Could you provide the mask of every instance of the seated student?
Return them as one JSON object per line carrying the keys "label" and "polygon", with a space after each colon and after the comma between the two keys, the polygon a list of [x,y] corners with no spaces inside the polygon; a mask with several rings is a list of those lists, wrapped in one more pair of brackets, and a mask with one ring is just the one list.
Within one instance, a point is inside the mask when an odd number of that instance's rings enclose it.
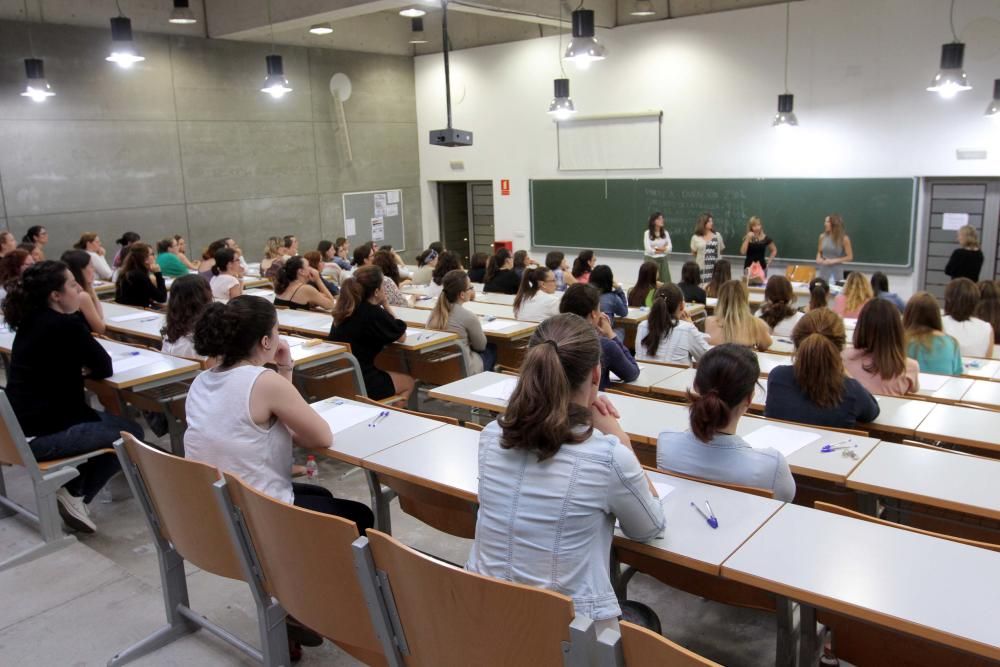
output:
{"label": "seated student", "polygon": [[162,338],[162,353],[203,361],[206,357],[197,353],[194,342],[194,332],[197,321],[213,301],[210,287],[197,275],[188,275],[176,279],[170,288],[165,317],[165,325],[161,332]]}
{"label": "seated student", "polygon": [[905,310],[905,304],[901,298],[895,293],[889,292],[889,283],[888,278],[883,272],[874,272],[870,280],[873,293],[875,298],[887,300],[895,306],[900,314]]}
{"label": "seated student", "polygon": [[596,256],[593,250],[582,250],[573,262],[571,274],[576,282],[589,283],[590,273],[597,262]]}
{"label": "seated student", "polygon": [[277,273],[278,268],[285,258],[284,250],[281,244],[281,239],[276,236],[272,236],[267,239],[265,244],[263,257],[260,262],[260,275],[273,281]]}
{"label": "seated student", "polygon": [[949,282],[945,289],[944,315],[943,320],[944,332],[953,337],[958,341],[962,354],[966,356],[989,358],[992,356],[995,333],[990,323],[982,320],[974,316],[979,302],[979,291],[975,283],[967,278],[958,278]]}
{"label": "seated student", "polygon": [[659,435],[657,445],[657,468],[703,479],[770,490],[778,501],[792,502],[797,487],[784,456],[773,448],[754,449],[735,433],[740,419],[747,411],[752,401],[760,370],[756,355],[743,345],[723,344],[708,351],[699,363],[694,382],[694,391],[688,393],[690,404],[690,429],[684,432],[664,432]]}
{"label": "seated student", "polygon": [[490,256],[482,252],[475,252],[470,259],[470,266],[468,273],[471,282],[476,283],[484,283],[487,268],[490,258]]}
{"label": "seated student", "polygon": [[499,248],[489,261],[484,279],[484,291],[488,293],[516,294],[519,286],[519,278],[513,270],[513,259],[510,251],[505,248]]}
{"label": "seated student", "polygon": [[364,266],[369,266],[373,264],[375,253],[374,244],[370,242],[361,245],[356,248],[355,249],[352,256],[352,264],[355,269]]}
{"label": "seated student", "polygon": [[668,283],[656,290],[648,318],[639,323],[636,336],[636,359],[690,366],[692,361],[697,361],[708,351],[709,347],[706,336],[697,329],[686,310],[683,295],[676,285]]}
{"label": "seated student", "polygon": [[290,257],[281,267],[274,284],[275,295],[274,306],[300,310],[319,309],[330,311],[334,308],[335,300],[321,280],[318,272],[307,264],[303,257]]}
{"label": "seated student", "polygon": [[214,241],[203,251],[201,260],[199,264],[199,275],[209,282],[215,274],[212,270],[215,264],[215,256],[218,251],[224,248],[235,249],[235,241],[228,237]]}
{"label": "seated student", "polygon": [[44,248],[47,244],[49,239],[48,233],[45,227],[36,225],[28,228],[25,234],[22,238],[22,243],[30,243],[35,245],[38,251],[38,255],[35,261],[45,261]]}
{"label": "seated student", "polygon": [[452,332],[459,336],[459,344],[462,349],[467,371],[469,375],[493,370],[497,356],[496,346],[488,342],[478,317],[473,313],[464,308],[463,304],[469,301],[474,292],[466,272],[461,270],[453,270],[446,275],[442,281],[442,291],[428,320],[427,326],[429,329]]}
{"label": "seated student", "polygon": [[843,291],[835,297],[832,307],[833,311],[844,318],[857,318],[863,306],[874,297],[871,286],[862,273],[855,271],[851,271],[847,278]]}
{"label": "seated student", "polygon": [[817,277],[810,281],[808,286],[810,295],[809,303],[804,308],[800,309],[802,312],[807,313],[815,309],[828,307],[828,302],[830,291],[830,287],[828,283],[825,279]]}
{"label": "seated student", "polygon": [[8,231],[0,231],[0,258],[4,257],[13,251],[17,246],[16,237]]}
{"label": "seated student", "polygon": [[97,279],[107,281],[112,280],[113,270],[109,265],[105,256],[105,250],[97,233],[91,232],[84,232],[73,248],[85,251],[90,255],[94,271]]}
{"label": "seated student", "polygon": [[21,242],[16,248],[24,250],[30,254],[36,264],[37,263],[45,260],[41,246],[35,243],[29,243]]}
{"label": "seated student", "polygon": [[475,537],[465,568],[475,573],[557,591],[572,597],[576,613],[591,617],[600,629],[615,626],[621,611],[609,577],[611,545],[616,517],[627,538],[646,542],[660,535],[666,525],[661,504],[609,402],[597,394],[601,352],[593,327],[574,315],[561,315],[544,321],[531,337],[516,387],[509,400],[505,414],[484,428],[479,441],[479,506]]}
{"label": "seated student", "polygon": [[376,401],[398,394],[407,399],[414,388],[414,380],[409,375],[377,368],[374,360],[387,345],[406,339],[406,323],[394,317],[384,291],[383,273],[376,266],[364,266],[357,269],[353,276],[344,281],[333,314],[333,324],[328,339],[335,342],[349,343],[360,365],[368,396]]}
{"label": "seated student", "polygon": [[394,249],[392,245],[386,244],[379,247],[376,252],[388,252],[396,266],[401,279],[400,282],[410,281],[411,277],[410,273],[406,270],[406,266],[404,261],[398,253]]}
{"label": "seated student", "polygon": [[[116,269],[120,268],[124,262],[129,248],[132,244],[141,240],[140,235],[134,232],[126,232],[115,242],[119,247],[112,261],[112,267]],[[116,278],[112,278],[114,281]]]}
{"label": "seated student", "polygon": [[162,272],[165,276],[174,278],[189,274],[189,272],[187,268],[177,255],[177,241],[172,237],[168,237],[157,242],[156,247],[156,262],[160,267]]}
{"label": "seated student", "polygon": [[[110,447],[125,430],[138,438],[143,437],[143,429],[131,420],[92,410],[84,393],[84,379],[103,379],[113,375],[112,359],[76,314],[80,301],[79,289],[71,273],[62,262],[46,261],[27,268],[19,281],[11,283],[2,309],[6,324],[15,332],[7,378],[6,392],[24,435],[31,439],[29,445],[38,460],[45,461],[74,456]],[[112,453],[90,459],[76,468],[81,473],[56,492],[60,514],[71,528],[85,532],[96,531],[88,506],[103,486],[120,469],[117,457]]]}
{"label": "seated student", "polygon": [[186,240],[182,235],[177,234],[173,237],[177,244],[177,249],[176,253],[181,262],[186,266],[189,271],[196,270],[199,268],[199,262],[193,262],[189,260],[186,254],[187,253]]}
{"label": "seated student", "polygon": [[971,225],[964,225],[957,232],[957,236],[960,247],[954,250],[944,270],[945,274],[953,279],[964,277],[974,282],[978,281],[984,258],[980,245],[978,234],[975,228]]}
{"label": "seated student", "polygon": [[17,248],[0,258],[0,302],[6,295],[6,291],[9,283],[16,281],[28,267],[32,266],[36,262],[27,251]]}
{"label": "seated student", "polygon": [[842,355],[846,371],[873,394],[888,396],[898,396],[919,391],[919,363],[907,357],[904,331],[901,316],[892,303],[883,299],[873,299],[862,308],[853,337],[853,348],[843,350]]}
{"label": "seated student", "polygon": [[997,282],[989,280],[985,280],[980,282],[978,286],[980,298],[976,310],[976,317],[990,324],[993,329],[994,335],[994,343],[1000,342],[1000,286]]}
{"label": "seated student", "polygon": [[560,295],[556,293],[556,280],[551,270],[544,266],[526,269],[523,274],[520,286],[513,304],[513,310],[515,318],[521,321],[540,322],[559,313]]}
{"label": "seated student", "polygon": [[347,239],[343,237],[338,237],[334,243],[334,254],[333,261],[344,271],[351,271],[351,264],[348,258],[350,257],[350,245]]}
{"label": "seated student", "polygon": [[[431,283],[428,287],[427,296],[435,299],[441,292],[443,279],[451,270],[462,269],[460,261],[456,253],[449,251],[442,251],[439,255],[437,264],[432,274],[432,279]],[[470,281],[473,282],[472,278],[470,273]]]}
{"label": "seated student", "polygon": [[78,287],[80,299],[78,313],[92,333],[102,335],[106,332],[106,327],[103,317],[103,308],[93,286],[95,273],[90,254],[83,250],[73,249],[63,253],[61,260],[70,270]]}
{"label": "seated student", "polygon": [[903,318],[907,344],[907,356],[917,361],[921,372],[949,375],[960,375],[965,371],[958,341],[944,332],[939,303],[934,296],[926,292],[917,292],[908,301]]}
{"label": "seated student", "polygon": [[[324,450],[335,442],[328,423],[306,403],[292,382],[293,365],[288,345],[279,335],[275,308],[264,298],[242,294],[227,304],[211,303],[197,321],[194,337],[196,351],[200,355],[221,359],[220,365],[198,375],[192,383],[185,402],[187,429],[184,435],[185,457],[212,465],[239,476],[249,485],[274,499],[318,512],[336,515],[355,522],[360,532],[375,525],[371,509],[358,502],[336,498],[324,487],[291,482],[293,443],[308,450]],[[275,364],[277,372],[266,368],[264,364]]]}
{"label": "seated student", "polygon": [[629,291],[627,297],[627,305],[630,307],[651,307],[654,293],[661,284],[658,279],[659,269],[659,265],[655,261],[648,260],[643,262],[640,266],[636,283]]}
{"label": "seated student", "polygon": [[295,235],[285,235],[282,239],[282,244],[284,255],[288,257],[298,256],[299,242]]}
{"label": "seated student", "polygon": [[603,390],[611,385],[610,373],[614,373],[623,382],[632,382],[639,376],[640,369],[633,356],[614,332],[608,318],[600,309],[600,294],[594,286],[578,283],[568,287],[560,302],[560,313],[572,313],[585,319],[597,330],[601,348],[601,370],[599,388]]}
{"label": "seated student", "polygon": [[412,303],[403,292],[399,289],[399,285],[405,282],[400,276],[398,264],[394,260],[393,255],[390,251],[380,250],[373,256],[373,265],[377,266],[383,271],[383,288],[385,292],[387,301],[392,306],[408,306]]}
{"label": "seated student", "polygon": [[414,285],[426,285],[430,283],[438,260],[438,252],[428,249],[419,254],[417,258],[417,269],[413,274],[411,278]]}
{"label": "seated student", "polygon": [[225,302],[242,294],[243,290],[242,279],[242,271],[235,251],[229,248],[222,248],[216,252],[211,270],[213,275],[209,283],[213,296],[217,300]]}
{"label": "seated student", "polygon": [[764,301],[757,315],[769,326],[772,336],[790,337],[794,327],[803,315],[792,306],[796,299],[791,282],[784,275],[770,275],[766,284],[764,294]]}
{"label": "seated student", "polygon": [[167,292],[163,275],[157,266],[150,246],[139,241],[129,245],[129,251],[118,273],[115,299],[117,303],[144,308],[158,308],[167,301]]}
{"label": "seated student", "polygon": [[709,337],[709,343],[713,345],[732,343],[754,347],[761,351],[767,350],[773,342],[767,324],[762,320],[753,316],[749,308],[749,299],[747,287],[739,280],[730,280],[722,285],[719,291],[718,302],[713,315],[706,318],[704,331]]}
{"label": "seated student", "polygon": [[700,285],[700,281],[701,271],[699,265],[693,261],[686,261],[682,267],[681,276],[681,282],[677,284],[684,296],[685,302],[692,303],[706,304],[707,296],[706,292]]}
{"label": "seated student", "polygon": [[546,254],[545,262],[545,266],[552,271],[556,282],[556,287],[557,291],[562,292],[570,285],[576,282],[571,273],[569,265],[563,252],[558,251],[552,251]]}
{"label": "seated student", "polygon": [[537,266],[537,262],[529,256],[527,250],[519,250],[514,252],[513,259],[513,271],[517,274],[519,282],[522,277],[524,272],[528,268],[534,268]]}
{"label": "seated student", "polygon": [[728,260],[720,259],[715,264],[712,271],[711,279],[705,287],[705,293],[708,298],[718,298],[720,290],[723,284],[732,280],[731,264]]}
{"label": "seated student", "polygon": [[[626,297],[620,286],[615,282],[611,269],[606,265],[599,265],[592,269],[589,284],[599,289],[600,295],[601,311],[608,316],[609,320],[614,328],[616,317],[624,317],[628,315],[628,306]],[[618,335],[623,339],[625,334],[621,330]]]}
{"label": "seated student", "polygon": [[[337,265],[330,263],[324,262],[322,252],[318,250],[305,252],[301,257],[305,260],[307,266],[315,272],[315,277],[327,290],[334,298],[339,292],[338,283],[342,280],[341,271]],[[332,277],[336,276],[335,281],[327,280],[327,275]]]}
{"label": "seated student", "polygon": [[855,424],[872,422],[879,414],[879,405],[869,391],[857,380],[847,376],[841,355],[846,341],[843,320],[829,309],[817,309],[806,314],[795,327],[792,337],[795,347],[794,364],[775,367],[768,376],[765,416],[777,419],[838,428],[853,428]]}

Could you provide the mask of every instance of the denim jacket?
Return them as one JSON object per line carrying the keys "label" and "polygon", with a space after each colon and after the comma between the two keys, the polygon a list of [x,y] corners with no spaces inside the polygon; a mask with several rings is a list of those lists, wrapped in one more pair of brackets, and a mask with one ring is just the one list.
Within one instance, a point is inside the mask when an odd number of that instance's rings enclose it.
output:
{"label": "denim jacket", "polygon": [[584,443],[563,445],[555,455],[539,463],[535,452],[501,448],[502,431],[496,420],[483,429],[479,444],[479,509],[475,540],[465,568],[480,574],[557,591],[572,597],[576,611],[595,620],[614,619],[621,613],[609,576],[611,546],[616,516],[625,535],[637,541],[650,541],[663,532],[665,522],[661,504],[652,496],[645,474],[634,454],[614,436],[601,434],[597,429]]}

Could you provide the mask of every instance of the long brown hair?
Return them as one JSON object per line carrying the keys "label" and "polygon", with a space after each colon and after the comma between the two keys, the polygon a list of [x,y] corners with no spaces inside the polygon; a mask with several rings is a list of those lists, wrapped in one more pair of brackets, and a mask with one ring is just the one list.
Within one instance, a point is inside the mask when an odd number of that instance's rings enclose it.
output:
{"label": "long brown hair", "polygon": [[706,212],[699,215],[697,219],[694,234],[696,236],[704,236],[708,221],[712,220],[714,224],[713,216],[710,213]]}
{"label": "long brown hair", "polygon": [[711,279],[705,290],[706,296],[713,298],[718,297],[721,286],[732,279],[731,265],[729,261],[724,259],[720,259],[716,263],[713,268]]}
{"label": "long brown hair", "polygon": [[176,279],[170,289],[166,312],[165,323],[161,333],[167,342],[174,343],[184,336],[194,332],[198,319],[213,301],[212,293],[207,282],[198,275],[185,275]]}
{"label": "long brown hair", "polygon": [[944,312],[958,322],[966,321],[975,314],[979,301],[979,291],[974,282],[967,278],[957,278],[950,281],[945,288],[944,297]]}
{"label": "long brown hair", "polygon": [[871,360],[863,366],[865,372],[876,373],[885,381],[903,375],[906,369],[905,335],[900,315],[895,305],[884,299],[872,299],[861,310],[853,337],[854,347],[871,355]]}
{"label": "long brown hair", "polygon": [[844,286],[845,308],[848,312],[854,311],[873,298],[874,294],[870,283],[861,272],[851,271]]}
{"label": "long brown hair", "polygon": [[657,289],[658,275],[658,264],[653,261],[644,261],[639,268],[637,281],[628,294],[628,305],[631,307],[642,307],[646,305],[646,300],[649,292]]}
{"label": "long brown hair", "polygon": [[147,244],[139,242],[134,242],[129,246],[128,251],[122,263],[117,280],[120,285],[128,274],[137,272],[144,274],[149,274],[149,269],[146,264],[146,260],[152,255],[152,248]]}
{"label": "long brown hair", "polygon": [[501,443],[504,448],[523,449],[536,453],[539,462],[554,456],[564,444],[583,442],[591,437],[593,430],[589,409],[572,402],[572,394],[591,380],[593,370],[600,364],[601,349],[595,328],[579,316],[567,313],[551,317],[540,324],[532,336],[522,364],[518,383],[508,402],[506,413],[497,419],[503,433]]}
{"label": "long brown hair", "polygon": [[441,286],[444,276],[452,270],[462,269],[458,256],[454,252],[446,250],[439,254],[438,261],[432,273],[432,282]]}
{"label": "long brown hair", "polygon": [[732,344],[724,344],[711,348],[699,361],[694,383],[694,392],[688,391],[691,432],[701,441],[707,443],[715,436],[719,429],[727,425],[732,417],[732,411],[742,402],[752,395],[760,373],[759,363],[755,354],[748,347]]}
{"label": "long brown hair", "polygon": [[838,405],[842,398],[845,384],[845,371],[841,355],[846,339],[843,320],[831,310],[822,308],[808,312],[793,328],[792,339],[795,346],[794,373],[796,381],[805,395],[818,406],[826,408]]}
{"label": "long brown hair", "polygon": [[760,310],[760,316],[772,329],[785,319],[794,315],[796,311],[790,304],[796,299],[791,282],[784,275],[772,275],[768,280],[765,287],[764,296],[765,300]]}
{"label": "long brown hair", "polygon": [[976,316],[985,321],[990,323],[993,328],[995,342],[1000,342],[1000,286],[995,282],[990,280],[980,281],[978,286],[980,297],[976,312]]}
{"label": "long brown hair", "polygon": [[389,277],[398,286],[401,281],[399,270],[391,251],[385,250],[378,250],[373,257],[373,264],[379,267],[382,271],[384,276]]}
{"label": "long brown hair", "polygon": [[343,281],[339,295],[333,311],[333,317],[335,325],[339,325],[351,317],[359,304],[371,298],[378,289],[382,287],[383,275],[381,270],[376,266],[360,266],[352,276]]}
{"label": "long brown hair", "polygon": [[936,332],[943,332],[943,325],[939,303],[933,295],[925,291],[921,291],[914,294],[907,303],[903,317],[903,322],[907,340],[907,344],[914,342],[919,343],[926,351],[931,349]]}
{"label": "long brown hair", "polygon": [[503,267],[508,259],[512,256],[510,251],[504,247],[500,247],[488,261],[484,278],[484,283],[489,283]]}
{"label": "long brown hair", "polygon": [[683,294],[675,284],[667,283],[656,290],[647,322],[648,334],[640,341],[649,356],[655,356],[661,341],[671,333],[678,323],[676,315],[678,309],[684,300]]}
{"label": "long brown hair", "polygon": [[844,244],[845,231],[843,219],[841,215],[834,213],[827,215],[827,218],[830,222],[830,229],[829,236],[838,248],[843,248]]}
{"label": "long brown hair", "polygon": [[660,238],[665,238],[666,234],[665,219],[664,222],[664,226],[659,230],[659,234],[656,233],[655,226],[655,221],[660,218],[664,217],[662,212],[656,211],[649,216],[648,223],[648,237],[650,241]]}
{"label": "long brown hair", "polygon": [[442,290],[428,320],[427,328],[437,330],[446,330],[451,312],[462,292],[468,289],[470,283],[466,271],[455,269],[446,274],[442,280]]}
{"label": "long brown hair", "polygon": [[516,316],[524,302],[533,298],[539,290],[542,284],[552,272],[546,266],[543,266],[532,269],[524,269],[519,287],[513,303],[513,311]]}

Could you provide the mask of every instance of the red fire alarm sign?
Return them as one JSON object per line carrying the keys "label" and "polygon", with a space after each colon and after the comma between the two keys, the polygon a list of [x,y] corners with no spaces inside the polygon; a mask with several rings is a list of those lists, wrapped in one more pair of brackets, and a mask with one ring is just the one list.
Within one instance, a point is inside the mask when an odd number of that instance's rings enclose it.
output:
{"label": "red fire alarm sign", "polygon": [[501,179],[500,182],[501,196],[510,196],[510,179]]}

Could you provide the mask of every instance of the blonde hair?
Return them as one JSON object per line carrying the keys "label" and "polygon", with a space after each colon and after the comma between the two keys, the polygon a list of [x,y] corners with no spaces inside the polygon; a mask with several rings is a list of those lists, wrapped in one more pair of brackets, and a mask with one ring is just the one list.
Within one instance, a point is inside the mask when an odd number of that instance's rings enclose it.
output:
{"label": "blonde hair", "polygon": [[848,277],[844,288],[845,304],[846,311],[851,312],[855,311],[859,308],[866,302],[874,297],[873,291],[869,282],[861,272],[851,272]]}
{"label": "blonde hair", "polygon": [[747,226],[747,232],[752,232],[752,228],[756,225],[760,225],[763,230],[762,219],[758,216],[751,216],[748,221]]}
{"label": "blonde hair", "polygon": [[281,245],[281,238],[271,236],[267,240],[264,249],[264,258],[269,259],[275,259],[283,255],[280,251]]}
{"label": "blonde hair", "polygon": [[843,218],[838,214],[829,214],[827,217],[830,223],[830,230],[829,235],[830,237],[838,248],[843,248],[844,244],[845,232]]}
{"label": "blonde hair", "polygon": [[737,343],[744,341],[750,341],[749,345],[756,339],[754,319],[749,307],[748,292],[747,287],[739,280],[730,280],[721,286],[718,293],[718,300],[715,315],[722,328],[724,342]]}
{"label": "blonde hair", "polygon": [[460,296],[469,286],[468,274],[458,268],[447,273],[441,281],[442,290],[428,321],[428,328],[435,330],[447,330],[452,309],[457,302]]}
{"label": "blonde hair", "polygon": [[964,248],[971,249],[978,249],[980,245],[978,234],[975,228],[971,225],[964,225],[959,230],[960,245]]}

